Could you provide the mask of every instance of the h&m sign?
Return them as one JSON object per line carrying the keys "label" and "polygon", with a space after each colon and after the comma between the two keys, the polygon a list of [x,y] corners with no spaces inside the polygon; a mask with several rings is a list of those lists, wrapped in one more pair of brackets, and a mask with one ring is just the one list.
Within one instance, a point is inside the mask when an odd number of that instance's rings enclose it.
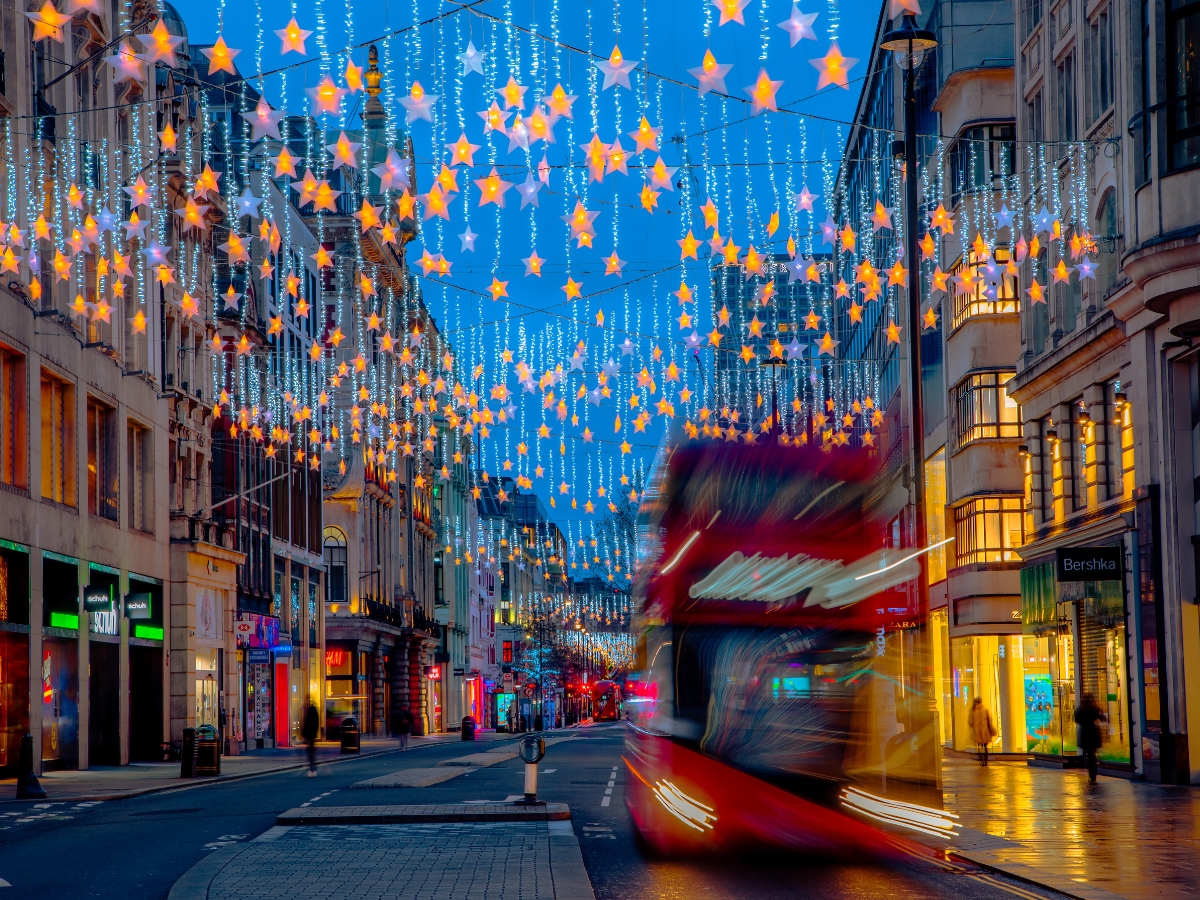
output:
{"label": "h&m sign", "polygon": [[1056,581],[1061,582],[1087,582],[1121,580],[1124,576],[1124,548],[1119,546],[1100,547],[1059,548],[1056,553]]}

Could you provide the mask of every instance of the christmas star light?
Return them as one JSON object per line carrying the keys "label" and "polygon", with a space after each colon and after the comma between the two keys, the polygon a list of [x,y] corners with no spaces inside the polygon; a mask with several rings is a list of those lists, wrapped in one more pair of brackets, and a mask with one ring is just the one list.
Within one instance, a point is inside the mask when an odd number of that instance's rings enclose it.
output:
{"label": "christmas star light", "polygon": [[720,15],[718,26],[722,26],[731,22],[744,25],[743,11],[749,4],[750,0],[711,0],[711,4],[719,11]]}
{"label": "christmas star light", "polygon": [[219,35],[216,41],[211,47],[201,48],[200,52],[209,59],[208,75],[211,76],[217,72],[224,71],[234,76],[238,74],[233,61],[242,50],[229,48],[224,40],[223,35]]}
{"label": "christmas star light", "polygon": [[361,143],[351,142],[344,131],[341,131],[337,140],[332,144],[325,145],[325,149],[332,154],[333,158],[329,165],[332,170],[342,165],[352,169],[357,169],[357,161],[356,156],[362,145]]}
{"label": "christmas star light", "polygon": [[618,47],[615,46],[608,61],[593,62],[594,66],[602,72],[604,76],[602,90],[618,85],[631,90],[629,75],[638,65],[640,61],[634,60],[626,60]]}
{"label": "christmas star light", "polygon": [[33,42],[49,38],[64,44],[63,26],[72,19],[71,15],[60,14],[51,0],[46,0],[41,9],[35,12],[26,12],[26,16],[33,24],[34,29],[31,38]]}
{"label": "christmas star light", "polygon": [[399,102],[406,109],[406,123],[411,124],[418,119],[424,119],[432,123],[431,107],[440,98],[436,95],[428,94],[418,81],[414,81],[409,96],[400,98]]}
{"label": "christmas star light", "polygon": [[473,41],[469,40],[466,50],[462,53],[457,55],[456,59],[463,65],[462,76],[466,76],[473,72],[484,74],[484,64],[488,55],[486,52],[481,52],[474,46]]}
{"label": "christmas star light", "polygon": [[155,27],[149,35],[136,35],[145,48],[142,58],[149,62],[163,62],[168,68],[178,68],[176,49],[185,39],[170,34],[165,25],[164,20],[160,18]]}
{"label": "christmas star light", "polygon": [[514,184],[500,178],[497,169],[493,167],[490,174],[486,178],[475,179],[474,183],[480,192],[479,207],[494,203],[502,209],[504,206],[504,195]]}
{"label": "christmas star light", "polygon": [[380,189],[387,190],[409,187],[409,172],[406,160],[397,153],[394,148],[389,148],[385,162],[379,166],[373,167],[370,172],[380,179]]}
{"label": "christmas star light", "polygon": [[537,255],[536,250],[533,250],[530,257],[524,258],[522,261],[526,267],[525,276],[534,275],[540,277],[542,273],[541,267],[545,260]]}
{"label": "christmas star light", "polygon": [[505,109],[513,109],[522,110],[524,107],[524,96],[528,88],[518,84],[514,78],[510,75],[508,81],[505,86],[496,90],[496,94],[503,100]]}
{"label": "christmas star light", "polygon": [[294,15],[285,28],[274,32],[281,41],[281,55],[291,52],[296,52],[302,55],[306,55],[305,41],[311,36],[313,32],[301,29]]}
{"label": "christmas star light", "polygon": [[114,85],[120,84],[122,81],[129,80],[142,84],[146,82],[145,64],[140,57],[136,54],[132,45],[127,42],[120,46],[113,56],[105,57],[105,61],[114,69]]}
{"label": "christmas star light", "polygon": [[662,129],[652,127],[647,118],[643,116],[637,129],[627,135],[635,140],[637,146],[633,153],[636,157],[647,151],[658,152],[659,135]]}
{"label": "christmas star light", "polygon": [[752,97],[752,115],[757,115],[766,110],[777,111],[776,94],[783,81],[772,81],[764,68],[761,69],[755,84],[744,89]]}
{"label": "christmas star light", "polygon": [[688,73],[698,80],[698,96],[702,97],[710,91],[716,91],[723,94],[727,92],[724,79],[733,68],[732,64],[718,64],[710,49],[706,50],[701,67],[689,69]]}
{"label": "christmas star light", "polygon": [[315,87],[306,90],[314,105],[316,114],[329,113],[335,115],[341,114],[341,100],[346,91],[335,83],[329,75],[325,75]]}
{"label": "christmas star light", "polygon": [[819,75],[817,91],[829,85],[836,85],[848,90],[848,71],[859,61],[855,58],[846,58],[841,52],[836,42],[832,42],[825,57],[818,59],[810,60],[810,64],[817,69]]}
{"label": "christmas star light", "polygon": [[875,206],[875,210],[871,217],[874,233],[886,228],[889,230],[893,229],[892,216],[895,211],[895,208],[885,208],[881,202],[877,200]]}
{"label": "christmas star light", "polygon": [[476,145],[470,142],[464,130],[457,141],[445,145],[451,153],[450,167],[465,165],[472,168],[474,164],[473,156],[475,152],[480,149],[480,145]]}
{"label": "christmas star light", "polygon": [[789,18],[776,26],[789,33],[790,46],[794,47],[801,39],[816,40],[816,36],[811,26],[819,14],[805,14],[801,12],[797,3],[793,2]]}
{"label": "christmas star light", "polygon": [[539,207],[538,194],[543,185],[539,180],[535,179],[532,172],[528,172],[525,182],[515,187],[521,196],[521,210],[530,204]]}

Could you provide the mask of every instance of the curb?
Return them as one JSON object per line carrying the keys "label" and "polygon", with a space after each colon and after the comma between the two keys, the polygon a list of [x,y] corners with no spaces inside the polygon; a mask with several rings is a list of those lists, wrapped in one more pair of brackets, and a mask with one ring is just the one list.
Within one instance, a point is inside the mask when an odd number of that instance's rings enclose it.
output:
{"label": "curb", "polygon": [[1126,900],[1126,898],[1098,887],[1063,878],[1041,869],[1021,863],[992,861],[989,851],[959,851],[951,849],[946,851],[946,858],[951,861],[957,861],[978,866],[987,870],[1030,885],[1052,891],[1077,900]]}
{"label": "curb", "polygon": [[167,900],[206,900],[209,886],[220,871],[246,848],[245,844],[216,849],[198,862],[181,876],[170,889]]}
{"label": "curb", "polygon": [[[0,804],[42,802],[112,801],[134,798],[151,794],[186,790],[227,783],[294,770],[307,768],[307,761],[257,771],[227,776],[203,777],[199,776],[195,779],[179,779],[179,783],[168,784],[134,790],[64,796],[51,795],[44,798],[31,798],[18,800],[12,798],[0,800]],[[398,748],[359,754],[350,754],[318,761],[318,765],[330,765],[357,760],[367,759],[400,752]]]}
{"label": "curb", "polygon": [[585,867],[579,842],[570,821],[552,821],[548,823],[550,850],[550,869],[555,900],[595,900],[594,892]]}
{"label": "curb", "polygon": [[294,808],[278,815],[275,823],[281,826],[368,825],[429,822],[436,823],[528,822],[567,820],[571,818],[569,807],[561,802],[528,807],[498,803],[486,805],[441,804],[436,805],[361,806]]}

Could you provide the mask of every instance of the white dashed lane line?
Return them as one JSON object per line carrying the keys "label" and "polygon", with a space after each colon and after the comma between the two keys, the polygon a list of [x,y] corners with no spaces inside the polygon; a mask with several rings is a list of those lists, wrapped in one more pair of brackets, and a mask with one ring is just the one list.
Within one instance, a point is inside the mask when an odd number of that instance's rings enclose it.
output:
{"label": "white dashed lane line", "polygon": [[63,802],[52,802],[36,804],[22,811],[0,813],[0,831],[9,830],[15,826],[47,820],[52,821],[72,820],[76,815],[90,810],[103,801],[86,801],[77,803],[69,807]]}
{"label": "white dashed lane line", "polygon": [[227,834],[219,837],[215,840],[206,844],[203,849],[208,850],[214,850],[244,841],[249,838],[249,834]]}
{"label": "white dashed lane line", "polygon": [[600,804],[603,808],[610,806],[611,798],[615,784],[618,769],[615,765],[610,773],[610,777]]}
{"label": "white dashed lane line", "polygon": [[302,807],[308,807],[331,795],[331,794],[336,792],[336,789],[321,794],[300,805]]}

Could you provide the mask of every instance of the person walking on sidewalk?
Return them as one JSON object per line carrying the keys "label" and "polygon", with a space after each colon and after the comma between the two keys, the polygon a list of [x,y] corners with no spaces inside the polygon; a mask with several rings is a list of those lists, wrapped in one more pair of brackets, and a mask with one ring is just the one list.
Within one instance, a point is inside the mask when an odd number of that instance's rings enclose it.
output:
{"label": "person walking on sidewalk", "polygon": [[409,739],[414,721],[414,717],[406,704],[394,715],[393,730],[399,739],[401,751],[408,751]]}
{"label": "person walking on sidewalk", "polygon": [[1107,722],[1107,717],[1101,710],[1093,694],[1085,693],[1081,704],[1074,713],[1074,720],[1078,728],[1078,743],[1084,757],[1085,764],[1089,777],[1089,783],[1095,784],[1097,780],[1098,768],[1097,752],[1102,745],[1103,737],[1100,727],[1100,722]]}
{"label": "person walking on sidewalk", "polygon": [[305,742],[309,768],[308,777],[313,777],[317,776],[316,765],[316,750],[315,745],[319,730],[319,715],[310,695],[306,695],[305,703],[306,707],[302,730],[302,736]]}
{"label": "person walking on sidewalk", "polygon": [[979,758],[983,767],[988,767],[988,750],[990,744],[997,734],[991,715],[980,698],[976,697],[973,701],[968,716],[967,723],[974,742],[979,746]]}

